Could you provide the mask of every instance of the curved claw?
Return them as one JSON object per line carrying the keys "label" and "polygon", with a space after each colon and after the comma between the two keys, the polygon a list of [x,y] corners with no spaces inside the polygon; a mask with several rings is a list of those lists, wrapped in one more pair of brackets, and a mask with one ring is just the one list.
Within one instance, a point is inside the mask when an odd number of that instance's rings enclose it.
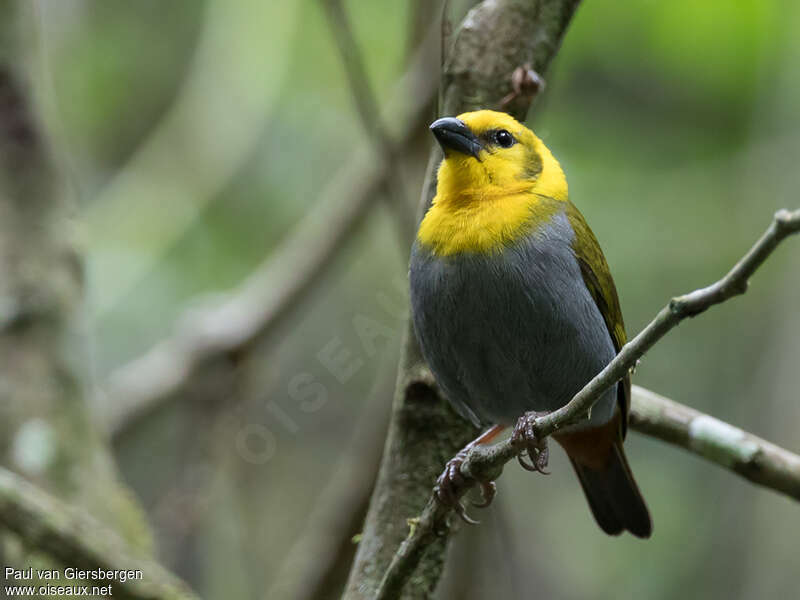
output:
{"label": "curved claw", "polygon": [[534,472],[538,472],[539,470],[535,464],[531,463],[525,461],[523,454],[517,454],[517,460],[521,467],[528,471]]}
{"label": "curved claw", "polygon": [[[522,454],[517,456],[518,462],[525,470],[542,474],[549,475],[551,472],[544,470],[548,463],[548,459],[546,455],[543,459],[540,454],[536,454],[536,459],[529,462],[526,462]],[[529,457],[531,453],[529,449],[528,453]]]}
{"label": "curved claw", "polygon": [[453,509],[466,524],[471,525],[476,525],[480,524],[480,521],[475,520],[470,517],[466,512],[465,507],[458,501],[453,507]]}
{"label": "curved claw", "polygon": [[537,464],[535,471],[540,474],[545,475],[549,475],[552,473],[551,472],[546,470]]}
{"label": "curved claw", "polygon": [[522,446],[529,459],[526,461],[522,453],[517,456],[519,464],[526,470],[543,474],[550,474],[545,469],[549,461],[549,450],[546,438],[539,440],[537,434],[535,427],[536,413],[528,413],[522,417],[515,427],[512,436],[512,441]]}
{"label": "curved claw", "polygon": [[480,508],[489,507],[496,494],[496,486],[493,481],[476,480],[463,474],[460,468],[468,455],[468,451],[475,443],[480,443],[476,440],[463,449],[452,459],[447,464],[444,470],[437,480],[435,491],[435,496],[439,502],[455,511],[464,522],[472,525],[480,523],[468,515],[464,506],[460,501],[460,497],[466,490],[465,488],[477,483],[481,490],[482,502],[470,502],[474,506]]}
{"label": "curved claw", "polygon": [[486,508],[491,505],[497,491],[496,484],[492,481],[480,482],[482,502],[472,502],[472,505],[477,508]]}
{"label": "curved claw", "polygon": [[538,448],[538,454],[535,462],[537,467],[538,472],[547,475],[551,473],[545,470],[549,462],[549,449],[545,442],[545,446]]}

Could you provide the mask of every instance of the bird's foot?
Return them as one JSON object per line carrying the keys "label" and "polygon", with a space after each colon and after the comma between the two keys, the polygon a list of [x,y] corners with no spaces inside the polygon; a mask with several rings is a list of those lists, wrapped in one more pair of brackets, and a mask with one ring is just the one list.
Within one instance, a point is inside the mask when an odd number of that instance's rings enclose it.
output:
{"label": "bird's foot", "polygon": [[[511,441],[516,447],[521,448],[522,452],[517,456],[519,464],[526,470],[545,474],[550,474],[546,469],[549,459],[549,449],[546,437],[539,436],[536,427],[536,420],[544,414],[531,411],[520,417],[512,432]],[[527,453],[528,461],[523,457]]]}
{"label": "bird's foot", "polygon": [[446,465],[444,470],[437,480],[435,494],[439,502],[455,511],[463,521],[469,524],[476,524],[480,523],[470,517],[461,501],[461,496],[476,483],[480,486],[482,502],[472,502],[473,506],[480,508],[488,507],[496,494],[496,484],[490,480],[482,480],[466,475],[461,471],[461,467],[468,455],[470,450],[479,440],[475,440],[458,452]]}

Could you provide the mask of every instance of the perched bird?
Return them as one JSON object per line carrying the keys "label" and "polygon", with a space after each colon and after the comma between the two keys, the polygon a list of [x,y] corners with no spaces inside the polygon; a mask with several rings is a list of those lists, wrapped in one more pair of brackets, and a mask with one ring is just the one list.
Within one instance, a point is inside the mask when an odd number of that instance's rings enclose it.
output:
{"label": "perched bird", "polygon": [[[615,356],[627,339],[616,289],[600,246],[580,212],[569,200],[567,183],[560,165],[539,138],[508,114],[487,110],[438,119],[430,127],[446,155],[439,168],[436,195],[419,228],[410,260],[410,285],[413,322],[422,352],[443,392],[457,411],[476,425],[495,425],[487,437],[530,411],[548,412],[562,407]],[[651,519],[623,452],[630,400],[630,382],[628,376],[602,395],[585,419],[561,429],[551,436],[565,449],[579,479],[598,525],[613,536],[627,530],[639,537],[651,536]],[[537,471],[547,462],[545,451],[533,463]]]}

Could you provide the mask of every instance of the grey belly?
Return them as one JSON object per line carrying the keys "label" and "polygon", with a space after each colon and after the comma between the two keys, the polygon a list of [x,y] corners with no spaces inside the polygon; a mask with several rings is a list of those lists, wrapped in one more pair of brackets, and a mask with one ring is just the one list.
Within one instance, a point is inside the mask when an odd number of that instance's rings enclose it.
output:
{"label": "grey belly", "polygon": [[[492,257],[465,254],[452,257],[438,257],[415,245],[412,251],[410,278],[413,322],[424,356],[446,396],[460,413],[477,424],[499,423],[511,424],[527,410],[550,411],[561,407],[614,357],[615,350],[603,318],[584,283],[570,244],[571,229],[563,216],[558,216],[548,228]],[[612,417],[616,403],[615,386],[594,407],[591,414],[591,424],[605,423]]]}

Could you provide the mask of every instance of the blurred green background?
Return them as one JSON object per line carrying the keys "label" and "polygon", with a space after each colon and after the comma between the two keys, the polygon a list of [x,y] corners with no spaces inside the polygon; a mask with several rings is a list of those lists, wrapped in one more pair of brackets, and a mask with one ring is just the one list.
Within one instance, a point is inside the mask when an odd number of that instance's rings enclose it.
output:
{"label": "blurred green background", "polygon": [[[42,108],[78,203],[76,222],[89,270],[88,311],[98,391],[113,373],[170,333],[188,306],[205,305],[242,282],[329,193],[328,182],[370,148],[320,2],[61,0],[39,3],[40,29],[29,42]],[[629,335],[641,329],[669,297],[712,282],[740,257],[781,207],[796,207],[800,156],[800,5],[775,0],[586,2],[579,9],[529,122],[563,164],[574,203],[582,210],[604,248],[618,287]],[[390,402],[403,318],[387,311],[387,297],[404,311],[407,246],[398,239],[390,212],[380,201],[310,290],[273,329],[245,352],[208,366],[195,384],[116,435],[114,444],[124,475],[141,499],[156,531],[162,559],[207,598],[280,598],[303,565],[296,549],[318,534],[310,517],[333,495],[354,438],[372,446],[353,467],[371,479]],[[499,500],[485,515],[485,525],[460,534],[439,593],[441,598],[529,597],[554,598],[787,598],[796,596],[800,510],[796,504],[678,450],[634,433],[629,438],[629,457],[654,518],[655,535],[647,542],[601,535],[563,455],[556,452],[550,478],[534,477],[511,465],[499,483]],[[795,450],[800,450],[798,375],[800,344],[800,247],[790,241],[758,272],[747,295],[683,324],[644,358],[633,381]],[[346,2],[373,85],[382,103],[415,101],[399,96],[395,85],[438,2]],[[422,126],[417,140],[406,148],[402,170],[408,202],[417,202],[429,141]],[[360,367],[343,383],[319,360],[325,349],[346,348]],[[353,326],[356,317],[372,318],[395,333],[381,338],[375,353],[362,345]],[[325,400],[308,411],[291,391],[296,376],[308,377],[325,389]],[[320,589],[335,598],[353,548],[344,542]],[[350,522],[360,505],[333,512],[342,521],[333,531],[345,541],[359,530]],[[114,396],[97,394],[100,415],[114,412]],[[394,132],[407,126],[399,116],[386,124]],[[466,3],[452,2],[454,19],[463,14]]]}

